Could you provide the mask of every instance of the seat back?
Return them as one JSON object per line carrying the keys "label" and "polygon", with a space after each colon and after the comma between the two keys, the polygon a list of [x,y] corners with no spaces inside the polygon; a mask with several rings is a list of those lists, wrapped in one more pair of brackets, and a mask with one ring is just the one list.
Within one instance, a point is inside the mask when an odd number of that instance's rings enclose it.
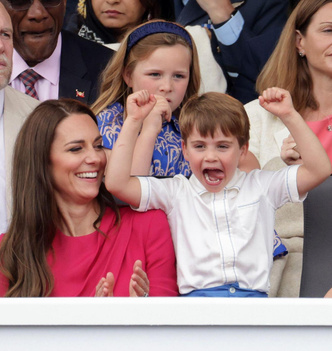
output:
{"label": "seat back", "polygon": [[309,192],[307,197],[304,202],[304,236],[303,259],[302,275],[301,280],[300,297],[323,297],[332,286],[332,175],[327,180],[314,189]]}

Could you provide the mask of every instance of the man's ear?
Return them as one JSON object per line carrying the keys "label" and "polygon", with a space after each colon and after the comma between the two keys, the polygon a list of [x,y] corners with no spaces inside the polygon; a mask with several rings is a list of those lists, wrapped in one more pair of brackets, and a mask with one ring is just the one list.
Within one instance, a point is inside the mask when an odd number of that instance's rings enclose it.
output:
{"label": "man's ear", "polygon": [[128,69],[125,68],[122,77],[123,75],[123,78],[125,82],[129,88],[132,88],[132,83],[131,74]]}

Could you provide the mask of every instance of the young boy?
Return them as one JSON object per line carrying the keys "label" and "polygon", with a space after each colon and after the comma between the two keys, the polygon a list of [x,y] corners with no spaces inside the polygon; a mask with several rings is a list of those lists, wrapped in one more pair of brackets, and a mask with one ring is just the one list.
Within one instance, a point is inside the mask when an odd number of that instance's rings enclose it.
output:
{"label": "young boy", "polygon": [[240,159],[247,153],[249,136],[249,120],[241,103],[228,95],[212,92],[191,98],[182,109],[180,116],[180,127],[183,140],[182,147],[185,158],[189,161],[193,174],[189,180],[180,175],[167,179],[158,179],[151,177],[130,177],[131,163],[136,140],[144,119],[152,108],[156,99],[146,91],[140,91],[129,96],[127,102],[127,117],[107,166],[106,186],[110,192],[139,211],[160,208],[167,214],[172,234],[177,260],[178,283],[180,294],[188,296],[207,296],[266,297],[269,289],[269,275],[272,264],[274,218],[275,210],[290,201],[295,202],[303,201],[307,192],[325,180],[331,173],[330,161],[319,141],[293,107],[290,93],[277,87],[265,90],[260,98],[260,104],[267,110],[280,117],[293,136],[303,160],[303,165],[286,167],[278,172],[255,170],[247,174],[237,168]]}

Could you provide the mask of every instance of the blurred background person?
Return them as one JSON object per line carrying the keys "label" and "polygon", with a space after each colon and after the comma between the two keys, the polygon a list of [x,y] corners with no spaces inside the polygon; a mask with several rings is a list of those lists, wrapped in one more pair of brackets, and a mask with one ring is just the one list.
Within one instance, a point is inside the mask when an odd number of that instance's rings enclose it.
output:
{"label": "blurred background person", "polygon": [[10,17],[4,6],[0,2],[0,31],[2,34],[0,37],[0,60],[1,64],[0,75],[0,232],[5,232],[7,229],[7,223],[11,213],[11,184],[12,156],[16,137],[27,115],[32,111],[34,107],[38,105],[38,101],[11,88],[8,84],[12,69],[13,37],[13,30]]}
{"label": "blurred background person", "polygon": [[81,38],[69,32],[61,31],[66,7],[66,0],[43,1],[37,0],[25,0],[18,2],[14,0],[0,0],[5,6],[12,20],[14,48],[13,59],[13,69],[10,81],[12,87],[42,101],[49,99],[56,99],[60,97],[70,97],[91,104],[96,99],[98,78],[101,71],[105,66],[112,55],[113,51]]}
{"label": "blurred background person", "polygon": [[[332,40],[332,0],[301,0],[291,14],[287,22],[276,47],[257,80],[257,90],[260,94],[265,88],[276,86],[288,90],[291,94],[294,106],[322,143],[331,161],[332,161],[332,68],[331,62]],[[251,123],[249,150],[258,160],[262,169],[278,169],[285,166],[285,162],[289,164],[302,162],[295,143],[288,130],[279,118],[261,108],[257,99],[245,105]],[[289,251],[288,255],[276,261],[272,272],[271,281],[275,283],[271,292],[276,296],[299,296],[302,264],[303,240],[303,214],[302,207],[291,204],[277,211],[276,230]]]}

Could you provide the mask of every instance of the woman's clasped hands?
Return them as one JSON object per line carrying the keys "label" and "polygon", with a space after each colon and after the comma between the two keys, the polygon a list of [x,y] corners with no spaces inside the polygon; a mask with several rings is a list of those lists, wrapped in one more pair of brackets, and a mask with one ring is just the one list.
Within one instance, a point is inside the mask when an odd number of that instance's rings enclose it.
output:
{"label": "woman's clasped hands", "polygon": [[[146,272],[142,268],[142,262],[138,259],[134,264],[133,269],[133,273],[130,280],[129,285],[129,293],[130,297],[147,297],[149,294],[149,281]],[[113,290],[115,281],[113,273],[108,272],[106,277],[101,278],[96,288],[96,292],[95,297],[113,297]]]}

